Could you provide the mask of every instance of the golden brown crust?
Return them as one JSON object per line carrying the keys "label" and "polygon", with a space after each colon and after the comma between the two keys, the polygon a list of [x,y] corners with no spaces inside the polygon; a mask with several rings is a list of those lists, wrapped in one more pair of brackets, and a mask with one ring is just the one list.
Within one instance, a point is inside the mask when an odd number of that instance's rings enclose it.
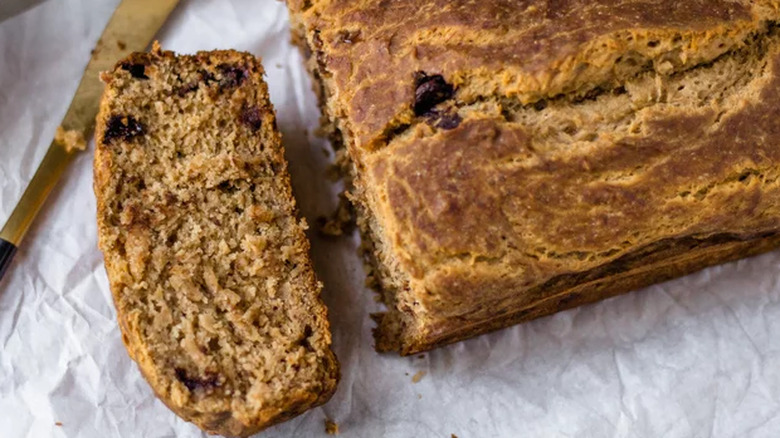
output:
{"label": "golden brown crust", "polygon": [[[524,306],[507,305],[503,303],[488,303],[482,310],[487,310],[494,305],[496,310],[489,310],[489,316],[474,314],[445,320],[434,326],[423,336],[401,339],[390,331],[377,330],[377,350],[383,352],[396,351],[408,356],[509,326],[608,298],[688,274],[707,267],[770,251],[780,246],[780,235],[768,233],[756,236],[746,236],[720,235],[699,239],[691,237],[662,242],[592,271],[583,273],[563,275],[526,291],[527,295],[535,297]],[[481,283],[475,286],[488,293],[494,290],[501,291],[517,287],[500,280],[494,281],[480,279]]]}
{"label": "golden brown crust", "polygon": [[[94,176],[99,237],[125,346],[154,391],[171,410],[209,432],[229,436],[248,436],[325,402],[334,394],[339,377],[339,365],[332,351],[326,309],[319,296],[321,286],[314,276],[303,222],[299,222],[283,151],[259,60],[249,54],[230,51],[201,52],[192,56],[177,56],[156,46],[151,53],[135,53],[101,76],[107,84],[97,119]],[[224,258],[205,257],[216,249]],[[198,111],[212,111],[208,118],[199,117]],[[185,137],[198,132],[197,142]]]}
{"label": "golden brown crust", "polygon": [[780,11],[776,1],[615,2],[611,1],[404,1],[392,2],[324,0],[290,3],[299,38],[311,54],[310,68],[321,83],[324,112],[343,137],[354,166],[355,197],[365,238],[370,238],[388,312],[378,316],[377,348],[410,354],[569,307],[602,298],[776,246],[780,219],[780,156],[776,144],[780,99]]}
{"label": "golden brown crust", "polygon": [[318,60],[320,75],[327,76],[343,105],[342,112],[357,146],[376,147],[389,130],[412,120],[409,103],[414,97],[413,76],[418,71],[441,74],[457,86],[461,100],[475,100],[488,93],[514,97],[525,103],[559,94],[576,92],[614,79],[613,63],[622,53],[635,52],[651,60],[666,52],[664,41],[673,41],[683,54],[680,66],[705,62],[727,51],[748,34],[759,29],[763,20],[777,16],[777,2],[769,0],[757,1],[700,0],[651,2],[602,0],[515,1],[511,0],[470,1],[430,0],[423,1],[320,0],[290,2],[294,22],[306,29],[311,47]]}

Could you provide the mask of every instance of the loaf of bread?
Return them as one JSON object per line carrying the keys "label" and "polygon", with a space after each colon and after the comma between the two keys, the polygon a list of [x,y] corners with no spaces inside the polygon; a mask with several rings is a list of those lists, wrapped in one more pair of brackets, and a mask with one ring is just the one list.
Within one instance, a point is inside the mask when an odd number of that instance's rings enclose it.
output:
{"label": "loaf of bread", "polygon": [[692,272],[704,267],[773,249],[780,241],[780,9],[775,0],[621,0],[396,0],[288,0],[296,39],[305,49],[332,135],[345,146],[352,165],[353,197],[387,311],[377,316],[376,349],[410,354]]}
{"label": "loaf of bread", "polygon": [[305,222],[298,219],[280,139],[259,60],[249,54],[230,51],[201,52],[193,56],[178,56],[155,47],[151,53],[135,53],[102,76],[106,86],[97,120],[94,174],[99,240],[102,249],[124,343],[153,390],[174,412],[208,432],[232,436],[246,436],[326,402],[334,392],[339,375],[324,307],[310,261]]}

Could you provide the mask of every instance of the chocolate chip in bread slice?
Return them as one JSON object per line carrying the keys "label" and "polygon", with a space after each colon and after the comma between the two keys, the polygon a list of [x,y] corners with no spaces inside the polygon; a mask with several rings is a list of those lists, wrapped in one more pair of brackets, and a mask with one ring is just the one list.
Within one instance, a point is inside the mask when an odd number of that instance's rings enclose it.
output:
{"label": "chocolate chip in bread slice", "polygon": [[124,343],[154,391],[174,412],[209,432],[233,436],[249,435],[327,401],[335,390],[339,374],[319,285],[313,273],[303,219],[298,219],[283,150],[260,61],[250,54],[231,51],[200,52],[191,56],[179,56],[155,46],[151,53],[134,53],[101,77],[106,85],[97,121],[94,169],[98,232]]}

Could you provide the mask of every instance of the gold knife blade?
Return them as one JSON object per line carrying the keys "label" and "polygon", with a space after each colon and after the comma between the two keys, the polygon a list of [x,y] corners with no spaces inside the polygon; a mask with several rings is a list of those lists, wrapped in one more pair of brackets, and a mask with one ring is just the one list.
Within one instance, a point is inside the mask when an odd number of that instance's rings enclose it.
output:
{"label": "gold knife blade", "polygon": [[78,152],[77,144],[81,144],[92,135],[103,86],[98,77],[100,72],[111,69],[115,62],[135,51],[145,50],[176,5],[179,0],[123,0],[114,12],[96,45],[71,104],[52,143],[17,205],[0,232],[0,277],[1,279],[15,251],[50,192],[67,166]]}

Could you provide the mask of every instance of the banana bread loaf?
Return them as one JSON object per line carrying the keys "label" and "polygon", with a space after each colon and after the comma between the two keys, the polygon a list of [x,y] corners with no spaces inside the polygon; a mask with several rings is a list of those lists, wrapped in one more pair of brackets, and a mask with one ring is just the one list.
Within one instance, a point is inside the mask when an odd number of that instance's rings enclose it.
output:
{"label": "banana bread loaf", "polygon": [[780,241],[780,10],[775,0],[686,0],[680,1],[552,0],[288,0],[297,41],[304,47],[331,133],[344,144],[350,157],[354,199],[387,311],[377,316],[376,349],[410,354],[665,280],[711,265],[773,249]]}
{"label": "banana bread loaf", "polygon": [[156,394],[177,414],[209,432],[244,437],[327,401],[335,390],[339,367],[330,347],[331,339],[325,310],[309,258],[304,221],[297,218],[283,150],[259,60],[249,54],[230,51],[201,52],[193,56],[178,56],[155,47],[151,53],[135,53],[102,76],[106,86],[97,120],[94,168],[98,230],[124,343]]}

